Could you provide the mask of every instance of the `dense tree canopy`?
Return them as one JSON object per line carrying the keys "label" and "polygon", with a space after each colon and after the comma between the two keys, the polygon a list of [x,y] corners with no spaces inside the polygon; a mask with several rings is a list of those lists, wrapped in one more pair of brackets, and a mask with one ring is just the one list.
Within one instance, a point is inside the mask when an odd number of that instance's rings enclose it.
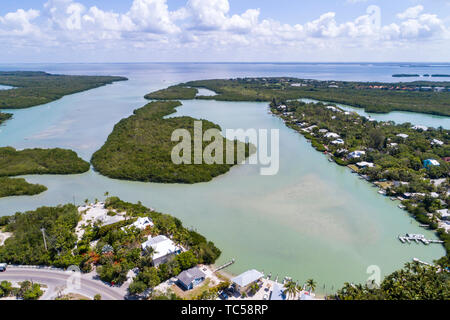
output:
{"label": "dense tree canopy", "polygon": [[66,95],[75,93],[95,88],[118,81],[128,80],[123,77],[95,76],[82,76],[60,75],[54,75],[43,72],[25,72],[15,71],[13,72],[0,72],[0,84],[14,87],[13,89],[5,90],[0,90],[0,109],[13,109],[26,108],[51,102],[59,99]]}
{"label": "dense tree canopy", "polygon": [[[215,177],[228,172],[233,165],[225,164],[196,164],[180,164],[173,164],[171,156],[172,150],[179,143],[171,141],[172,133],[177,129],[186,129],[194,138],[194,118],[188,117],[163,118],[175,112],[175,108],[182,104],[177,101],[166,101],[164,102],[153,102],[135,111],[133,115],[120,121],[116,126],[101,149],[94,154],[91,161],[95,169],[102,174],[111,178],[149,182],[170,183],[195,183],[209,181]],[[212,128],[220,129],[220,127],[208,121],[202,120],[202,132]],[[238,146],[243,143],[235,141],[234,147],[235,160]],[[223,153],[225,160],[227,140],[223,138],[224,149]],[[245,155],[249,156],[250,150],[249,145],[245,145]],[[203,141],[203,149],[211,142]],[[191,157],[193,160],[193,151]]]}
{"label": "dense tree canopy", "polygon": [[450,276],[449,272],[435,267],[421,265],[415,262],[406,264],[404,269],[396,271],[385,278],[382,282],[379,287],[371,285],[357,285],[346,283],[344,287],[337,292],[337,298],[343,300],[450,300]]}
{"label": "dense tree canopy", "polygon": [[[429,82],[425,81],[405,83],[388,83],[309,80],[292,78],[241,78],[226,80],[209,80],[193,81],[181,84],[176,88],[183,87],[205,88],[217,92],[216,96],[198,96],[197,99],[205,99],[227,101],[270,101],[274,98],[287,100],[305,98],[344,104],[364,108],[367,112],[384,113],[396,110],[401,111],[408,111],[450,116],[450,82]],[[187,98],[183,95],[177,96],[173,89],[169,89],[158,91],[158,96],[170,95],[171,99]],[[448,91],[438,92],[421,90],[422,87],[444,87]]]}
{"label": "dense tree canopy", "polygon": [[146,99],[163,100],[187,100],[194,99],[198,93],[198,90],[195,88],[191,88],[179,86],[171,86],[169,88],[150,93],[145,96]]}

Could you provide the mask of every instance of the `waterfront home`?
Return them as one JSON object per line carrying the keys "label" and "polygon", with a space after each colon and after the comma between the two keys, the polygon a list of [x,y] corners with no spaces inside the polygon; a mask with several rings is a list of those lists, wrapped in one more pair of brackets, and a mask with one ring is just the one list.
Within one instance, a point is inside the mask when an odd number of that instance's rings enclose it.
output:
{"label": "waterfront home", "polygon": [[348,154],[348,156],[349,159],[355,158],[359,158],[367,153],[364,152],[366,151],[354,151]]}
{"label": "waterfront home", "polygon": [[184,271],[177,276],[177,283],[185,290],[191,290],[193,289],[202,283],[206,278],[206,274],[201,271],[198,267],[194,267],[192,268]]}
{"label": "waterfront home", "polygon": [[328,106],[326,107],[329,111],[330,110],[334,112],[341,112],[341,110],[333,106]]}
{"label": "waterfront home", "polygon": [[446,220],[450,220],[450,215],[448,211],[448,209],[443,209],[435,211],[441,216],[441,219]]}
{"label": "waterfront home", "polygon": [[423,161],[424,168],[428,168],[432,166],[440,166],[440,164],[437,160],[433,159],[427,159]]}
{"label": "waterfront home", "polygon": [[309,132],[310,132],[315,128],[317,128],[317,125],[313,125],[305,129],[304,130],[304,131]]}
{"label": "waterfront home", "polygon": [[437,145],[441,146],[444,145],[444,142],[437,139],[433,139],[431,142],[431,145]]}
{"label": "waterfront home", "polygon": [[329,131],[326,129],[321,129],[320,128],[319,133],[326,133]]}
{"label": "waterfront home", "polygon": [[182,249],[180,247],[176,246],[174,242],[165,236],[164,235],[160,235],[153,238],[149,236],[147,241],[142,244],[142,249],[145,250],[151,247],[154,251],[153,256],[153,261],[154,267],[164,263],[168,261],[171,257],[181,253]]}
{"label": "waterfront home", "polygon": [[358,162],[356,165],[360,168],[365,168],[369,167],[371,168],[375,166],[374,163],[368,162],[362,161],[364,162]]}
{"label": "waterfront home", "polygon": [[406,134],[404,134],[400,133],[402,134],[397,134],[396,136],[401,138],[406,139],[410,136]]}
{"label": "waterfront home", "polygon": [[332,140],[331,144],[338,145],[346,144],[345,143],[345,141],[341,139],[337,139],[333,141]]}
{"label": "waterfront home", "polygon": [[271,293],[270,292],[270,296],[269,300],[279,301],[282,300],[286,300],[287,298],[285,293],[283,292],[287,289],[283,285],[276,282],[273,285],[273,289]]}
{"label": "waterfront home", "polygon": [[153,227],[154,225],[153,221],[150,218],[146,217],[140,217],[142,218],[138,218],[134,223],[127,227],[123,227],[122,230],[125,230],[126,228],[135,227],[135,228],[140,230],[144,230],[148,227]]}
{"label": "waterfront home", "polygon": [[337,139],[335,138],[340,138],[340,135],[336,133],[332,132],[328,132],[330,133],[326,133],[324,137],[327,138],[332,138]]}
{"label": "waterfront home", "polygon": [[427,131],[428,129],[428,127],[420,125],[416,125],[411,128],[414,130],[418,130]]}
{"label": "waterfront home", "polygon": [[254,269],[253,269],[243,273],[232,279],[231,280],[237,290],[241,292],[245,291],[250,285],[257,282],[263,278],[264,274]]}

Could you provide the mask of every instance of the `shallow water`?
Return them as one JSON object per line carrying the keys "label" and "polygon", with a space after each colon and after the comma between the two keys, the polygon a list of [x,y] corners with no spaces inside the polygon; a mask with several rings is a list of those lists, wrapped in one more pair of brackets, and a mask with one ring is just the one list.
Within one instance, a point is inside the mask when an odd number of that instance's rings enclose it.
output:
{"label": "shallow water", "polygon": [[[176,115],[188,115],[216,122],[224,129],[249,128],[280,129],[280,172],[274,176],[260,176],[258,166],[245,165],[234,167],[228,174],[218,177],[211,182],[192,185],[167,185],[111,180],[91,171],[85,174],[69,176],[26,176],[28,182],[45,184],[49,190],[37,196],[0,198],[0,216],[41,206],[72,202],[81,203],[86,199],[102,199],[105,191],[129,201],[141,201],[146,205],[179,217],[186,226],[193,227],[216,243],[224,251],[218,264],[236,258],[236,263],[227,270],[237,273],[253,268],[302,281],[313,278],[319,283],[318,288],[320,292],[329,292],[347,281],[360,282],[367,280],[366,268],[378,264],[384,276],[416,257],[430,262],[446,253],[441,245],[402,245],[396,238],[401,233],[421,233],[432,239],[436,238],[433,233],[421,228],[403,211],[397,208],[398,203],[379,195],[376,189],[346,169],[328,162],[324,156],[313,149],[301,135],[286,127],[281,120],[269,114],[267,103],[200,101],[183,101]],[[205,78],[224,78],[243,76],[277,76],[285,72],[301,78],[304,74],[290,69],[285,65],[204,65],[188,64],[120,65],[65,65],[33,66],[34,70],[73,74],[107,74],[128,76],[130,80],[70,96],[46,105],[24,110],[13,110],[14,118],[0,128],[0,145],[11,145],[18,148],[39,147],[62,147],[74,149],[86,160],[101,146],[116,123],[146,102],[142,97],[147,93],[176,83]],[[21,66],[10,66],[12,70]]]}

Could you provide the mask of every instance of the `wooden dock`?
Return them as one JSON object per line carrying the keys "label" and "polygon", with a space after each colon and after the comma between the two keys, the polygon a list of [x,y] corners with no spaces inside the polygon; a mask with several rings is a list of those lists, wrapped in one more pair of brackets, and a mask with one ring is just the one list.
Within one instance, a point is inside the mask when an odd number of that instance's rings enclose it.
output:
{"label": "wooden dock", "polygon": [[224,269],[235,263],[235,259],[233,258],[232,260],[228,262],[214,270],[214,272],[216,272]]}

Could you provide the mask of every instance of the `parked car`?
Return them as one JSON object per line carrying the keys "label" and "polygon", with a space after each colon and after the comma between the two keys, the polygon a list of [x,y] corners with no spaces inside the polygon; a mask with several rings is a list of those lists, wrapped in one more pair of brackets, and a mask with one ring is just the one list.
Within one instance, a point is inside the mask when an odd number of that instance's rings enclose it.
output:
{"label": "parked car", "polygon": [[269,297],[268,294],[264,294],[263,300],[268,300]]}
{"label": "parked car", "polygon": [[225,291],[222,291],[219,295],[219,297],[223,300],[228,300],[229,297]]}
{"label": "parked car", "polygon": [[6,271],[7,265],[6,263],[0,263],[0,272],[2,272]]}

